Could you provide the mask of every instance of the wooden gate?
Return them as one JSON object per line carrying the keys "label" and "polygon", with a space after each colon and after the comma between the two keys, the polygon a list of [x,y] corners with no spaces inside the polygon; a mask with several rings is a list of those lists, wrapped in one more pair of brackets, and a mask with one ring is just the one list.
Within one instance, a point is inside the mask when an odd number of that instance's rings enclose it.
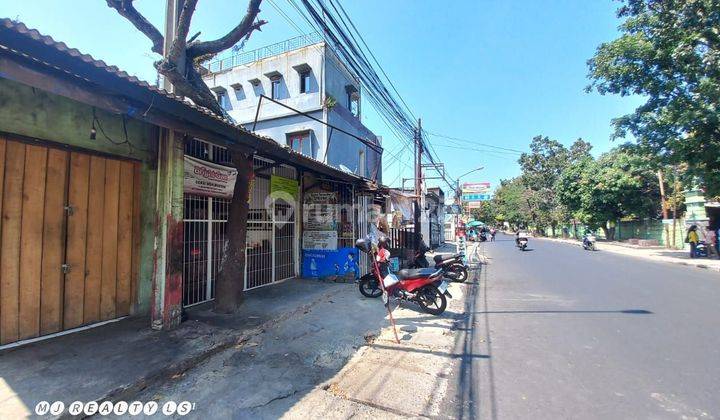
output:
{"label": "wooden gate", "polygon": [[0,341],[0,345],[128,315],[134,298],[137,268],[137,260],[135,240],[139,239],[139,164],[15,141],[0,137]]}

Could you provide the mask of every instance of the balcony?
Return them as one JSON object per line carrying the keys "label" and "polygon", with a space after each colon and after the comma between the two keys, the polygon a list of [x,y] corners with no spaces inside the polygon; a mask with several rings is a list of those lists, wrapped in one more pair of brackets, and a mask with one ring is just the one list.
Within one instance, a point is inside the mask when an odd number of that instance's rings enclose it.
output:
{"label": "balcony", "polygon": [[270,57],[318,43],[324,41],[319,32],[314,32],[309,34],[303,35],[280,42],[249,51],[212,61],[208,65],[208,70],[213,73],[250,63],[269,57]]}

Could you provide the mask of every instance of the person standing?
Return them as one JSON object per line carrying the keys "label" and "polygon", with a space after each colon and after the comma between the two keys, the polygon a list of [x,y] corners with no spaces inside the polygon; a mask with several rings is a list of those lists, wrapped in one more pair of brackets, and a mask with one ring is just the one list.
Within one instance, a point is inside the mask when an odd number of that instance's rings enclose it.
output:
{"label": "person standing", "polygon": [[690,258],[696,258],[696,253],[697,245],[699,242],[699,236],[697,230],[697,225],[692,225],[689,229],[686,236],[685,242],[690,244]]}
{"label": "person standing", "polygon": [[717,250],[717,238],[716,231],[709,226],[706,229],[706,244],[708,251],[708,257],[709,259],[713,254],[716,258],[720,258],[720,255]]}

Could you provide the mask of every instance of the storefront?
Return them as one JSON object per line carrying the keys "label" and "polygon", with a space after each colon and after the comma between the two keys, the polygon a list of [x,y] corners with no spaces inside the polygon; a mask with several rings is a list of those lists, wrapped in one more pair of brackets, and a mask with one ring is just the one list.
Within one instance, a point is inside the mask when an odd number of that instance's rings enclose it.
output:
{"label": "storefront", "polygon": [[[226,149],[191,137],[185,142],[184,245],[183,263],[184,271],[183,304],[189,306],[209,301],[214,298],[215,281],[220,265],[225,238],[225,231],[235,172],[230,163],[230,155]],[[296,211],[299,194],[298,170],[291,166],[277,163],[270,159],[254,157],[255,176],[249,203],[246,261],[245,291],[295,277],[299,268]]]}

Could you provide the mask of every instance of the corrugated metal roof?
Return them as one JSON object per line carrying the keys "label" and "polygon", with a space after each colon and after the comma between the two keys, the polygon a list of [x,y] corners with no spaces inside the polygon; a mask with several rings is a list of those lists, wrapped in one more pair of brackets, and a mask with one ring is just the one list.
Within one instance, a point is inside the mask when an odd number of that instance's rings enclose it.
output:
{"label": "corrugated metal roof", "polygon": [[[263,143],[264,149],[274,149],[273,157],[279,157],[291,160],[304,167],[334,175],[344,180],[363,181],[373,182],[354,174],[349,174],[316,160],[295,152],[288,148],[281,145],[271,138],[258,135],[231,121],[217,115],[206,108],[200,106],[129,74],[115,66],[106,63],[67,45],[63,42],[55,41],[52,37],[42,34],[35,29],[28,28],[25,24],[3,17],[0,21],[0,30],[8,31],[15,36],[27,38],[59,53],[69,60],[73,60],[102,71],[121,82],[128,83],[153,95],[158,95],[179,104],[188,109],[213,119],[218,124],[236,131],[237,133],[251,136]],[[99,84],[88,74],[81,74],[77,71],[72,71],[61,63],[51,63],[38,58],[26,52],[7,45],[9,40],[3,37],[9,34],[6,32],[0,39],[0,47],[34,61],[45,65],[93,84]],[[146,105],[151,105],[148,100]]]}

